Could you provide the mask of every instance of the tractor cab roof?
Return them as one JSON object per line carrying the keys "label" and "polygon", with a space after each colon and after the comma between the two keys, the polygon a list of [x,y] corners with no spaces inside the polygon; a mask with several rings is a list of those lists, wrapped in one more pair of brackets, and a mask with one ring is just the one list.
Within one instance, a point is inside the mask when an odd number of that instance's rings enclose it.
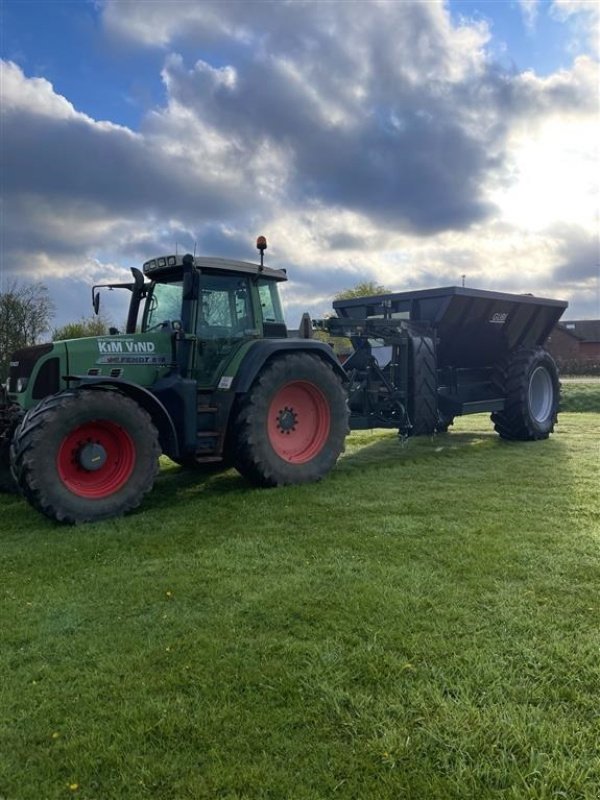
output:
{"label": "tractor cab roof", "polygon": [[143,265],[143,273],[152,280],[158,280],[163,279],[171,273],[181,270],[185,259],[192,259],[193,266],[200,271],[211,270],[247,273],[278,281],[284,281],[288,279],[285,269],[275,269],[248,262],[214,257],[196,256],[167,255],[147,261]]}

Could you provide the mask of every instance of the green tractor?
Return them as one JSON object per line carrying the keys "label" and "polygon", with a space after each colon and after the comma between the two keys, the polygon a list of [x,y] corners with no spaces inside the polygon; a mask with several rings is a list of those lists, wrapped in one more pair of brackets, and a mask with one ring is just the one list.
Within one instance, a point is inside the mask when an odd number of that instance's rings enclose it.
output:
{"label": "green tractor", "polygon": [[[568,304],[564,301],[459,287],[419,290],[335,301],[336,316],[321,323],[330,336],[343,336],[351,341],[353,352],[342,368],[329,345],[311,339],[311,321],[305,318],[300,337],[289,339],[278,295],[278,283],[287,279],[286,272],[262,265],[266,240],[259,236],[260,264],[202,257],[170,255],[148,261],[141,270],[132,269],[133,282],[108,286],[132,292],[125,333],[28,347],[13,354],[5,397],[0,397],[0,484],[17,486],[34,507],[55,520],[74,523],[111,518],[137,507],[154,482],[160,453],[191,469],[212,461],[234,466],[250,481],[263,487],[318,481],[336,464],[349,429],[393,428],[403,437],[444,433],[460,415],[488,412],[500,438],[524,442],[547,439],[557,420],[560,388],[556,364],[543,345]],[[99,287],[93,287],[94,309],[99,310]]]}
{"label": "green tractor", "polygon": [[[131,292],[125,334],[111,328],[112,335],[42,344],[13,353],[7,385],[0,400],[0,484],[5,490],[15,485],[35,508],[54,520],[70,523],[96,521],[120,515],[138,506],[155,481],[161,452],[182,466],[194,468],[213,461],[235,466],[249,481],[266,487],[320,480],[334,465],[343,448],[349,424],[344,372],[329,346],[309,338],[288,338],[277,287],[287,273],[262,265],[266,240],[259,236],[260,264],[215,258],[169,255],[146,262],[142,271],[132,268],[132,283],[105,285]],[[93,306],[98,312],[101,286],[93,287]]]}

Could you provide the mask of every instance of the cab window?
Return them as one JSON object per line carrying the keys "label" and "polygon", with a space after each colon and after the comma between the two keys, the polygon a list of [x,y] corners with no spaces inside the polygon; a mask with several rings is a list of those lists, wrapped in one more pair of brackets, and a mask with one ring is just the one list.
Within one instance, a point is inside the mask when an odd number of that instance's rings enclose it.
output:
{"label": "cab window", "polygon": [[182,319],[182,303],[183,281],[172,281],[167,283],[154,283],[146,301],[145,324],[142,328],[146,331],[160,327],[162,323],[171,322]]}
{"label": "cab window", "polygon": [[242,337],[254,331],[254,319],[252,309],[250,288],[248,278],[244,276],[217,275],[203,274],[201,280],[201,292],[198,324],[199,332],[205,338],[217,338]]}
{"label": "cab window", "polygon": [[279,296],[276,284],[274,280],[259,279],[258,284],[259,295],[262,312],[262,317],[264,322],[275,322],[284,323],[284,319]]}

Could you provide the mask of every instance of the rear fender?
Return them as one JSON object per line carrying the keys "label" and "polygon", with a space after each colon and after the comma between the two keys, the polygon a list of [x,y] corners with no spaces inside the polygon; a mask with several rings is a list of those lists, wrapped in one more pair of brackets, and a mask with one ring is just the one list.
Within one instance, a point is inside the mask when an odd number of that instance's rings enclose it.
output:
{"label": "rear fender", "polygon": [[322,342],[300,339],[267,339],[256,341],[248,351],[232,382],[231,390],[238,394],[247,392],[265,364],[278,355],[293,352],[306,352],[315,355],[330,365],[343,382],[347,383],[347,375],[330,346]]}

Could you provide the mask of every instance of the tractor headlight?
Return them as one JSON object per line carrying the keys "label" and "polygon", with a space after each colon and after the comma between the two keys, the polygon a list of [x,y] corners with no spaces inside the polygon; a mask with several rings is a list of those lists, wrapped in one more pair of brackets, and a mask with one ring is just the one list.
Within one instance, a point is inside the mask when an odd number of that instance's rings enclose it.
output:
{"label": "tractor headlight", "polygon": [[16,389],[17,393],[21,393],[25,391],[27,387],[29,378],[25,377],[21,377],[17,379],[16,385]]}

